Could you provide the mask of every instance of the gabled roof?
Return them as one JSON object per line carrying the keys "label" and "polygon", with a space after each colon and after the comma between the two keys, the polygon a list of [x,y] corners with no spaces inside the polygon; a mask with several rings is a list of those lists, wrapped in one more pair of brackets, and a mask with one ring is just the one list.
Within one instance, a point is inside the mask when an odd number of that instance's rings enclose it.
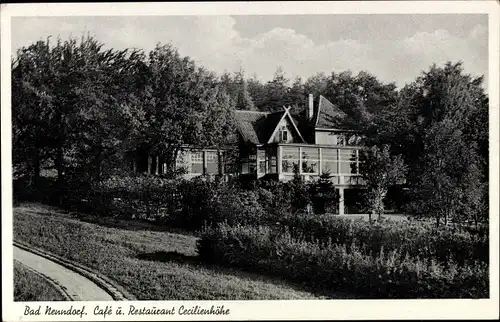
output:
{"label": "gabled roof", "polygon": [[275,112],[262,112],[242,110],[235,110],[235,117],[238,129],[244,141],[248,143],[259,144],[263,144],[268,143],[273,133],[275,132],[278,125],[283,118],[289,117],[300,138],[303,140],[302,136],[297,127],[295,121],[286,108],[286,110]]}
{"label": "gabled roof", "polygon": [[270,113],[265,112],[261,112],[241,110],[235,110],[235,118],[237,125],[237,127],[244,141],[249,143],[258,144],[266,142],[267,132],[268,132],[266,119]]}
{"label": "gabled roof", "polygon": [[336,128],[339,124],[347,115],[341,110],[329,101],[324,97],[320,96],[318,105],[318,109],[316,110],[315,123],[315,128]]}
{"label": "gabled roof", "polygon": [[275,124],[274,129],[270,137],[269,138],[267,143],[271,143],[271,140],[278,130],[278,126],[282,119],[286,117],[288,117],[296,132],[304,144],[305,142],[305,141],[297,126],[296,122],[290,112],[291,107],[288,107],[288,108],[284,106],[284,114],[279,118],[278,122],[275,123],[273,122],[269,124]]}

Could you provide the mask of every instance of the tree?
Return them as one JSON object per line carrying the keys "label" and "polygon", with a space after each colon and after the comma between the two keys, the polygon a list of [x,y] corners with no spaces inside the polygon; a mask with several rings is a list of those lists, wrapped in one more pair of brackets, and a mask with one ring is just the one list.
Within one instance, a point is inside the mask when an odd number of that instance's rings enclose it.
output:
{"label": "tree", "polygon": [[235,108],[238,110],[256,110],[255,106],[248,90],[247,81],[245,80],[244,73],[241,68],[235,75],[234,81],[236,86],[236,104]]}
{"label": "tree", "polygon": [[379,221],[385,209],[384,204],[384,200],[390,186],[403,183],[407,169],[400,156],[391,156],[388,144],[381,147],[374,146],[360,150],[359,155],[359,172],[366,184],[366,191],[364,195],[368,209],[370,222],[372,222],[372,216],[377,215]]}
{"label": "tree", "polygon": [[306,94],[304,83],[303,85],[302,80],[300,77],[296,77],[288,91],[288,97],[289,105],[297,107],[303,107],[306,105],[307,93]]}
{"label": "tree", "polygon": [[[392,154],[401,154],[409,168],[407,179],[407,183],[411,190],[412,203],[409,210],[416,214],[435,217],[438,225],[441,218],[446,222],[452,217],[472,216],[478,204],[484,204],[487,199],[487,180],[488,156],[487,139],[488,119],[487,114],[488,100],[481,85],[482,77],[475,78],[464,73],[462,63],[447,62],[443,67],[432,66],[412,83],[404,87],[401,91],[395,109],[386,115],[384,121],[378,124],[378,142],[393,141]],[[429,205],[429,199],[439,204]]]}
{"label": "tree", "polygon": [[355,76],[349,71],[345,71],[340,73],[332,73],[327,79],[327,84],[323,95],[341,110],[347,114],[347,118],[343,121],[343,125],[352,129],[356,129],[366,131],[371,127],[374,119],[389,109],[395,104],[397,96],[396,87],[394,83],[386,84],[382,83],[374,76],[366,72],[362,71]]}
{"label": "tree", "polygon": [[[138,101],[134,95],[136,91],[125,91],[136,86],[131,83],[130,70],[140,62],[142,56],[137,51],[102,50],[103,45],[88,35],[80,40],[70,39],[64,42],[58,40],[54,47],[50,45],[49,40],[21,48],[12,66],[14,145],[13,151],[15,167],[23,168],[22,163],[27,164],[28,173],[36,178],[40,175],[40,165],[56,169],[59,186],[64,186],[67,176],[77,172],[88,181],[100,178],[103,162],[116,154],[124,140],[131,136],[131,127],[139,113],[134,105]],[[26,152],[33,152],[31,156]]]}
{"label": "tree", "polygon": [[281,109],[283,105],[287,106],[291,104],[290,100],[288,96],[289,88],[289,79],[286,78],[282,67],[280,65],[275,72],[272,80],[266,83],[265,88],[265,99],[262,107],[267,111],[277,109]]}
{"label": "tree", "polygon": [[292,180],[287,183],[288,188],[290,189],[291,203],[293,209],[298,210],[302,210],[306,209],[310,204],[310,190],[307,183],[305,182],[303,178],[299,173],[299,168],[298,164],[293,164],[293,172],[294,174]]}
{"label": "tree", "polygon": [[423,139],[424,147],[424,155],[421,161],[422,171],[419,179],[412,190],[415,197],[412,206],[415,213],[422,216],[431,216],[435,218],[438,227],[442,219],[446,225],[450,219],[461,220],[470,218],[480,210],[482,196],[481,175],[477,154],[463,139],[463,134],[461,130],[456,128],[452,120],[446,119],[431,125]]}
{"label": "tree", "polygon": [[145,112],[147,123],[145,134],[142,139],[145,147],[149,152],[164,156],[164,162],[169,170],[173,168],[178,151],[183,144],[199,147],[216,146],[221,146],[230,128],[228,124],[231,120],[231,112],[234,107],[229,97],[214,75],[202,68],[196,66],[194,62],[188,57],[181,57],[178,52],[171,44],[166,45],[159,45],[150,52],[148,63],[149,68],[148,83],[150,94],[145,107]]}
{"label": "tree", "polygon": [[265,105],[266,101],[266,98],[265,85],[260,82],[255,74],[251,77],[252,78],[247,79],[247,82],[249,94],[254,104],[258,110],[265,111],[266,107]]}
{"label": "tree", "polygon": [[335,188],[331,179],[331,173],[322,173],[319,177],[318,181],[311,185],[311,197],[315,212],[321,214],[328,212],[331,209],[335,207],[338,203],[338,192]]}
{"label": "tree", "polygon": [[313,94],[315,98],[320,96],[318,95],[326,95],[328,86],[328,77],[323,73],[317,73],[307,79],[304,85],[304,90],[306,94]]}

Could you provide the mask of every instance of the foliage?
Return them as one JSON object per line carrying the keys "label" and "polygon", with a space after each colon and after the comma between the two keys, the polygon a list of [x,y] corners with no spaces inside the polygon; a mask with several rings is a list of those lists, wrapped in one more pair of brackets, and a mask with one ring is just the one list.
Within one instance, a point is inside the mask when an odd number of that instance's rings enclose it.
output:
{"label": "foliage", "polygon": [[205,230],[198,244],[198,251],[205,261],[236,267],[255,272],[279,276],[293,281],[307,284],[323,290],[335,289],[361,293],[370,298],[488,298],[488,273],[487,264],[479,263],[462,266],[452,263],[446,266],[425,259],[411,258],[398,251],[382,252],[375,257],[364,254],[355,248],[348,249],[344,246],[331,243],[316,243],[294,238],[287,232],[280,233],[268,227],[238,226],[232,227],[222,223],[217,228]]}
{"label": "foliage", "polygon": [[13,120],[13,168],[36,179],[40,176],[41,168],[56,169],[59,183],[63,184],[65,175],[75,171],[82,177],[89,177],[89,180],[99,180],[103,175],[107,175],[106,170],[115,166],[107,162],[122,149],[128,140],[134,137],[141,118],[137,94],[141,89],[137,81],[138,74],[130,71],[141,69],[142,57],[140,52],[127,50],[119,51],[102,49],[103,45],[91,37],[83,38],[79,43],[73,39],[63,42],[58,39],[55,45],[41,41],[19,50],[12,64]]}
{"label": "foliage", "polygon": [[478,212],[482,201],[486,199],[485,191],[482,187],[488,178],[484,178],[485,154],[479,150],[480,139],[481,135],[479,130],[471,130],[471,123],[476,123],[477,111],[482,110],[485,103],[483,91],[480,86],[482,78],[474,79],[469,75],[464,74],[462,65],[448,63],[442,69],[434,66],[415,82],[416,91],[414,95],[418,103],[416,107],[417,128],[420,156],[412,162],[413,168],[419,175],[412,180],[415,199],[411,208],[415,213],[431,215],[436,219],[436,225],[443,219],[446,224],[450,220],[461,220],[469,214]]}
{"label": "foliage", "polygon": [[386,197],[390,186],[403,183],[407,169],[400,156],[390,156],[390,146],[385,145],[381,148],[375,146],[368,148],[361,149],[359,152],[359,172],[364,180],[366,185],[366,190],[364,194],[365,201],[368,208],[370,223],[373,215],[378,215],[379,221],[385,209],[384,200]]}
{"label": "foliage", "polygon": [[198,66],[188,57],[181,57],[177,50],[172,45],[159,45],[149,53],[148,66],[148,87],[149,93],[145,105],[145,121],[142,140],[148,151],[163,155],[168,169],[172,169],[179,147],[185,144],[196,146],[212,146],[221,147],[227,134],[231,132],[232,108],[231,100],[222,87],[218,85],[215,75]]}
{"label": "foliage", "polygon": [[290,191],[290,198],[291,196],[290,204],[293,211],[298,211],[306,209],[310,204],[311,197],[310,196],[310,191],[309,184],[305,182],[302,176],[299,174],[298,165],[294,163],[294,168],[293,172],[294,174],[292,180],[287,183],[287,186]]}
{"label": "foliage", "polygon": [[382,252],[398,251],[409,256],[434,260],[446,264],[451,260],[461,265],[465,263],[472,263],[476,261],[487,263],[489,258],[489,241],[488,234],[480,230],[476,231],[458,226],[454,227],[436,227],[420,222],[411,222],[379,221],[374,225],[361,220],[355,220],[328,215],[315,215],[295,214],[297,215],[282,217],[281,224],[288,227],[291,234],[296,237],[302,237],[312,241],[317,240],[345,246],[349,249],[355,247],[365,254],[375,256]]}
{"label": "foliage", "polygon": [[168,170],[172,170],[173,161],[180,145],[189,144],[199,147],[222,147],[228,134],[233,132],[232,102],[213,74],[197,66],[187,57],[181,57],[173,47],[159,45],[146,56],[141,51],[133,50],[117,51],[113,49],[104,50],[103,45],[90,36],[79,41],[72,39],[63,42],[58,39],[55,45],[41,41],[19,50],[12,64],[13,120],[13,163],[16,177],[25,176],[31,180],[38,180],[42,170],[55,170],[60,189],[67,189],[70,181],[78,180],[84,184],[99,182],[124,171],[124,152],[140,147],[151,153],[162,154]]}
{"label": "foliage", "polygon": [[319,214],[323,214],[328,212],[333,213],[334,208],[338,205],[338,199],[339,197],[338,192],[332,182],[330,173],[322,173],[319,177],[319,179],[310,185],[311,193],[311,200],[315,213]]}

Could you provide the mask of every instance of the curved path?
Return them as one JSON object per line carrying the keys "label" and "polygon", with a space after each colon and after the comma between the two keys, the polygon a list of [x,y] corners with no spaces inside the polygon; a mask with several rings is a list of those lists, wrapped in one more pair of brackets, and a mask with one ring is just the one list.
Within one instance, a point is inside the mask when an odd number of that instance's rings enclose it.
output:
{"label": "curved path", "polygon": [[74,271],[43,257],[14,246],[14,250],[13,251],[15,260],[27,266],[63,286],[73,301],[84,301],[88,300],[97,301],[112,301],[113,297],[91,280]]}

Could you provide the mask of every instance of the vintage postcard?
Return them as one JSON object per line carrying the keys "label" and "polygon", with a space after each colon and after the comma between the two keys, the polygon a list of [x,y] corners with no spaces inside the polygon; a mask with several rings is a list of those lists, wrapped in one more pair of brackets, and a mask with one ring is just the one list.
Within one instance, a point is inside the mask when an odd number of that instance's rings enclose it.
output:
{"label": "vintage postcard", "polygon": [[68,3],[1,5],[2,223],[2,312],[4,321],[82,321],[424,319],[498,319],[498,290],[499,4],[495,1],[353,1],[331,2]]}

